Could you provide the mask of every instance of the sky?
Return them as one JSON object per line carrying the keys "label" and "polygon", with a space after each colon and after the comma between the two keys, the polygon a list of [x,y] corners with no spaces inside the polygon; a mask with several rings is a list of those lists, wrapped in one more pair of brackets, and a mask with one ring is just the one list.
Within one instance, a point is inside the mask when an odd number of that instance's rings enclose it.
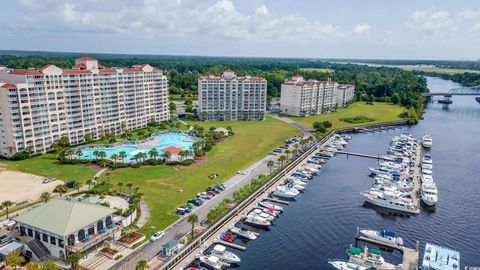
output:
{"label": "sky", "polygon": [[19,0],[15,1],[2,1],[2,18],[0,22],[0,49],[74,52],[179,55],[327,58],[387,59],[480,59],[480,0],[261,0],[76,0]]}

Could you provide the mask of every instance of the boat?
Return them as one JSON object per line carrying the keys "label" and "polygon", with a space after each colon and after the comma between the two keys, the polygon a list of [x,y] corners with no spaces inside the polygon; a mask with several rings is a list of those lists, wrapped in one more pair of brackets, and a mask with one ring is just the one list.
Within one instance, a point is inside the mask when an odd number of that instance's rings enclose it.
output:
{"label": "boat", "polygon": [[204,265],[210,269],[216,270],[220,270],[223,269],[224,264],[222,263],[218,257],[214,256],[209,256],[199,255],[201,256],[197,256],[197,259]]}
{"label": "boat", "polygon": [[421,170],[423,175],[432,175],[432,170],[424,169]]}
{"label": "boat", "polygon": [[281,198],[291,199],[296,197],[300,193],[298,190],[291,188],[288,187],[284,185],[282,186],[278,186],[274,192],[273,193],[274,196]]}
{"label": "boat", "polygon": [[375,191],[371,190],[367,192],[361,193],[364,197],[366,201],[374,205],[386,208],[405,212],[408,213],[417,214],[421,211],[412,203],[414,202],[410,199],[405,197],[399,196],[399,194],[395,192],[385,191]]}
{"label": "boat", "polygon": [[256,208],[258,209],[254,209],[246,216],[256,216],[264,219],[271,222],[275,220],[275,216],[269,213],[264,212],[262,209],[260,209]]}
{"label": "boat", "polygon": [[298,191],[302,192],[307,188],[303,185],[294,183],[293,181],[287,181],[286,184],[287,187],[298,190]]}
{"label": "boat", "polygon": [[216,245],[215,245],[211,253],[214,256],[218,258],[222,261],[226,263],[233,264],[238,264],[241,262],[240,257],[235,254],[234,253],[227,250],[225,246],[218,244]]}
{"label": "boat", "polygon": [[421,168],[424,169],[428,170],[432,170],[433,168],[432,164],[428,164],[424,163],[426,164],[422,164]]}
{"label": "boat", "polygon": [[258,202],[259,205],[267,208],[272,208],[278,211],[283,212],[283,207],[275,204],[269,201],[266,200]]}
{"label": "boat", "polygon": [[222,240],[227,242],[231,242],[230,243],[234,241],[235,239],[235,238],[232,234],[228,232],[225,232],[223,233],[218,237]]}
{"label": "boat", "polygon": [[476,97],[475,100],[480,103],[480,97]]}
{"label": "boat", "polygon": [[230,232],[238,236],[249,240],[256,240],[259,234],[254,232],[252,232],[245,228],[240,228],[236,227],[232,226],[234,227],[229,228]]}
{"label": "boat", "polygon": [[245,224],[253,227],[262,228],[268,228],[271,224],[271,222],[261,218],[257,217],[253,216],[255,217],[247,217],[244,221]]}
{"label": "boat", "polygon": [[427,148],[431,148],[432,146],[432,136],[429,134],[427,134],[422,137],[422,141],[421,142],[423,147]]}
{"label": "boat", "polygon": [[422,164],[431,164],[433,163],[432,160],[431,156],[427,155],[424,155],[422,159]]}
{"label": "boat", "polygon": [[434,206],[438,201],[438,191],[434,182],[433,181],[431,182],[426,182],[422,183],[421,188],[421,198],[424,203],[429,206]]}
{"label": "boat", "polygon": [[382,255],[380,250],[373,248],[369,248],[365,245],[363,252],[359,247],[350,246],[347,250],[347,254],[349,257],[349,263],[361,266],[362,267],[366,267],[366,269],[392,270],[403,269],[402,265],[396,265],[386,262]]}
{"label": "boat", "polygon": [[323,150],[325,151],[322,151],[318,153],[320,155],[318,156],[327,157],[332,157],[336,154],[333,152],[327,151]]}
{"label": "boat", "polygon": [[330,263],[335,269],[342,270],[367,270],[367,268],[354,263],[353,263],[337,260],[333,261],[329,261],[329,265]]}
{"label": "boat", "polygon": [[397,246],[402,246],[403,244],[403,240],[402,238],[397,236],[396,232],[387,230],[369,230],[365,229],[363,230],[359,230],[359,234],[364,237],[381,242]]}

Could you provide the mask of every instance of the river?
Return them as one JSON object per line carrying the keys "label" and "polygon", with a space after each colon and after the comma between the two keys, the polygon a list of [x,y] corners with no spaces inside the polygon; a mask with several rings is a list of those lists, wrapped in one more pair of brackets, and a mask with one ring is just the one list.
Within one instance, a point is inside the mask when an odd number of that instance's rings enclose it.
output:
{"label": "river", "polygon": [[[347,148],[352,151],[377,155],[385,153],[391,137],[402,132],[412,133],[418,138],[427,132],[433,135],[433,146],[431,152],[434,168],[433,173],[439,192],[439,202],[434,212],[422,209],[420,214],[413,216],[403,216],[395,215],[363,206],[364,201],[359,192],[369,189],[373,181],[368,176],[368,166],[375,166],[376,160],[354,157],[336,156],[329,160],[316,178],[311,181],[305,193],[300,195],[296,201],[285,207],[285,213],[275,222],[270,231],[262,232],[258,239],[247,244],[247,250],[243,252],[235,251],[242,259],[240,269],[333,269],[327,262],[331,259],[348,259],[345,251],[349,245],[356,243],[354,238],[357,227],[395,230],[402,236],[406,245],[414,247],[416,240],[420,241],[420,256],[423,256],[424,242],[431,242],[461,251],[461,270],[466,266],[480,266],[480,104],[472,97],[453,96],[453,105],[446,107],[440,104],[428,104],[423,119],[418,125],[401,129],[372,133],[354,135]],[[430,92],[445,92],[460,85],[453,82],[437,78],[427,78]],[[384,252],[384,257],[399,263],[401,256],[399,252],[390,253]]]}

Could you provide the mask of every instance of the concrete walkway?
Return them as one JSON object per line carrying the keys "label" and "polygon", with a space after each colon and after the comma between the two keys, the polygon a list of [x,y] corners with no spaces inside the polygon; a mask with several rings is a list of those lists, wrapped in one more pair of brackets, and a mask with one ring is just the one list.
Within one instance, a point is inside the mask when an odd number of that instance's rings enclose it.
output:
{"label": "concrete walkway", "polygon": [[300,129],[304,132],[305,135],[311,135],[312,133],[309,128],[299,123],[294,121],[291,119],[287,117],[280,116],[272,114],[270,114],[268,115],[276,119],[290,124]]}

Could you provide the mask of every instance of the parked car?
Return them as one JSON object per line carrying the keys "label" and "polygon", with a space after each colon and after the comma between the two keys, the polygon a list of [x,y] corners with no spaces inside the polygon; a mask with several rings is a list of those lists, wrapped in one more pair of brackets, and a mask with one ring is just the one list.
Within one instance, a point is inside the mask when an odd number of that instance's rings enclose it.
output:
{"label": "parked car", "polygon": [[193,206],[189,206],[188,204],[186,205],[179,206],[184,209],[185,209],[186,213],[190,213],[192,208],[195,206],[191,205]]}
{"label": "parked car", "polygon": [[207,192],[210,192],[211,191],[215,193],[216,194],[220,193],[221,192],[212,187],[208,187],[207,190]]}
{"label": "parked car", "polygon": [[221,190],[225,190],[226,188],[227,187],[223,184],[219,184],[215,187],[219,187]]}
{"label": "parked car", "polygon": [[202,198],[207,199],[207,200],[212,198],[213,196],[209,194],[206,192],[203,192],[199,193],[196,195]]}
{"label": "parked car", "polygon": [[52,182],[56,180],[56,178],[46,178],[41,182],[44,184],[46,184]]}
{"label": "parked car", "polygon": [[193,204],[196,206],[198,206],[202,205],[203,201],[201,199],[197,198],[193,199],[191,199],[187,202]]}
{"label": "parked car", "polygon": [[214,187],[213,190],[215,192],[218,194],[222,191],[220,188],[216,187]]}
{"label": "parked car", "polygon": [[67,183],[64,185],[68,188],[73,188],[75,186],[76,182],[77,181],[71,181]]}
{"label": "parked car", "polygon": [[212,197],[218,194],[213,191],[208,191],[207,193],[211,195]]}
{"label": "parked car", "polygon": [[157,232],[151,236],[150,241],[153,242],[159,239],[164,236],[164,232],[162,231],[158,231],[160,232]]}
{"label": "parked car", "polygon": [[248,174],[247,173],[247,171],[243,170],[241,170],[237,172],[237,174],[244,175]]}
{"label": "parked car", "polygon": [[177,207],[176,214],[177,215],[183,215],[187,213],[187,210],[181,207],[179,207],[178,209]]}

